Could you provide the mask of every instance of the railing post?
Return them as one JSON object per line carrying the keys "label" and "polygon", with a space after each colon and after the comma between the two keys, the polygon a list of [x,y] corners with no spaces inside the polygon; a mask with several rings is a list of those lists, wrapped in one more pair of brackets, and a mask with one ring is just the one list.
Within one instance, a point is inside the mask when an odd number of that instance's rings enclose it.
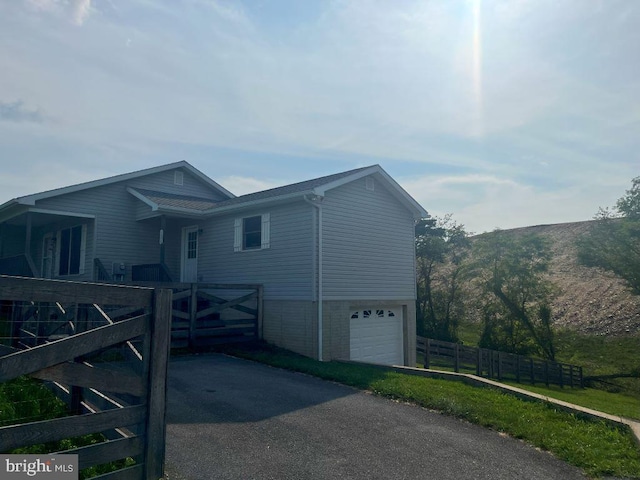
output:
{"label": "railing post", "polygon": [[563,388],[564,388],[564,381],[563,374],[564,364],[560,363],[559,366],[559,379],[560,387]]}
{"label": "railing post", "polygon": [[148,366],[149,375],[147,381],[147,405],[146,440],[144,458],[144,480],[157,480],[164,476],[166,428],[167,371],[169,355],[171,329],[172,291],[167,289],[155,290],[153,309],[153,316],[150,322],[150,355],[144,359]]}
{"label": "railing post", "polygon": [[532,358],[529,358],[530,376],[530,381],[533,386],[535,383],[535,371],[534,362]]}
{"label": "railing post", "polygon": [[497,358],[498,364],[498,379],[501,380],[502,380],[502,356],[500,351],[497,352],[498,360]]}
{"label": "railing post", "polygon": [[583,377],[583,367],[581,366],[577,368],[579,368],[579,380],[580,388],[584,388]]}
{"label": "railing post", "polygon": [[459,371],[459,344],[456,343],[454,346],[454,370],[457,374]]}
{"label": "railing post", "polygon": [[194,349],[196,345],[196,331],[197,309],[197,283],[190,283],[191,287],[189,319],[189,337],[188,344],[190,349]]}
{"label": "railing post", "polygon": [[258,285],[257,311],[258,311],[256,322],[257,324],[256,326],[257,330],[256,335],[257,339],[263,339],[263,329],[264,307],[264,289],[263,285]]}
{"label": "railing post", "polygon": [[520,355],[516,355],[516,379],[517,383],[521,383],[520,371],[521,365],[521,357]]}
{"label": "railing post", "polygon": [[574,376],[573,365],[570,364],[569,367],[569,377],[570,387],[573,388],[574,386]]}
{"label": "railing post", "polygon": [[476,350],[476,375],[481,377],[482,373],[482,349],[478,347]]}
{"label": "railing post", "polygon": [[549,365],[547,361],[544,361],[544,381],[546,386],[548,387],[549,385]]}
{"label": "railing post", "polygon": [[425,338],[425,343],[424,366],[425,370],[430,368],[430,340],[429,338]]}

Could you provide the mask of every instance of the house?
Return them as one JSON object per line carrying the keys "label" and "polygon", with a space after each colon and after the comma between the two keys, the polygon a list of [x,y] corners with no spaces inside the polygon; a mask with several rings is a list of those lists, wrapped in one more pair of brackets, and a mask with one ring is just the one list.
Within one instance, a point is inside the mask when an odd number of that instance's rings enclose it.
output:
{"label": "house", "polygon": [[0,205],[0,273],[81,281],[250,283],[264,285],[263,336],[266,341],[311,357],[325,360],[340,358],[398,364],[415,365],[415,274],[414,223],[427,212],[378,165],[370,166],[273,189],[237,197],[185,161],[17,198]]}

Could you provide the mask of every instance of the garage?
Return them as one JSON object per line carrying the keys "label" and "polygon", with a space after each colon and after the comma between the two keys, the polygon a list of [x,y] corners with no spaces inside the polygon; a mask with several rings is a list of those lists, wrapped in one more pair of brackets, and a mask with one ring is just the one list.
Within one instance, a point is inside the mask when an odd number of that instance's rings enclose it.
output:
{"label": "garage", "polygon": [[383,307],[360,309],[352,312],[350,320],[350,356],[351,360],[382,364],[391,364],[400,365],[404,364],[402,316],[402,311],[400,307],[381,308]]}

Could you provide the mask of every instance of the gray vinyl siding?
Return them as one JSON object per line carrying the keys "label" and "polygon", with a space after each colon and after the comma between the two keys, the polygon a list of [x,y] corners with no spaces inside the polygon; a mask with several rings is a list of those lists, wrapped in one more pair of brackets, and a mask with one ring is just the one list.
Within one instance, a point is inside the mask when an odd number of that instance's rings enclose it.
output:
{"label": "gray vinyl siding", "polygon": [[[131,266],[137,264],[150,264],[159,263],[160,257],[159,230],[161,221],[157,218],[137,222],[136,217],[141,201],[126,191],[126,187],[131,186],[154,190],[215,198],[218,194],[185,171],[183,186],[176,186],[173,182],[173,170],[136,179],[132,181],[110,184],[38,201],[35,207],[55,210],[90,214],[95,216],[97,235],[94,243],[93,226],[89,226],[87,233],[85,276],[73,276],[79,280],[91,280],[93,257],[99,258],[110,274],[113,262],[124,263],[126,267],[126,280],[131,280]],[[179,280],[180,245],[182,222],[168,219],[165,235],[165,259],[175,280]],[[58,226],[52,225],[51,231],[57,230]]]}
{"label": "gray vinyl siding", "polygon": [[[199,272],[203,277],[203,282],[238,283],[257,283],[265,285],[265,299],[296,300],[310,300],[313,294],[312,281],[313,270],[312,237],[312,207],[301,200],[290,204],[254,210],[248,210],[241,213],[209,219],[201,225],[203,232],[200,237],[199,252]],[[259,250],[234,252],[234,219],[265,214],[270,213],[270,248]]]}
{"label": "gray vinyl siding", "polygon": [[218,200],[227,200],[225,196],[186,171],[184,171],[184,181],[182,186],[174,185],[174,170],[167,171],[141,177],[126,182],[127,186],[175,194],[185,195]]}
{"label": "gray vinyl siding", "polygon": [[364,178],[327,192],[323,205],[323,282],[324,298],[328,300],[391,299],[415,299],[414,220],[410,212],[376,180],[374,191],[366,190]]}

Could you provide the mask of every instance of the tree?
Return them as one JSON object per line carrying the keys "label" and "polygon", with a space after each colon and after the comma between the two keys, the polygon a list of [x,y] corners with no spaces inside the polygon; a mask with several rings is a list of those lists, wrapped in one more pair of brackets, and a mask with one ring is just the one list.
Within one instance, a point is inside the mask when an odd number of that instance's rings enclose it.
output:
{"label": "tree", "polygon": [[470,244],[467,232],[448,215],[441,219],[429,217],[422,219],[416,226],[417,290],[418,296],[417,303],[418,333],[428,337],[448,341],[458,341],[457,329],[464,310],[459,288],[463,279],[464,261],[468,255]]}
{"label": "tree", "polygon": [[552,361],[555,357],[550,305],[554,290],[553,286],[546,276],[550,259],[549,243],[538,235],[527,235],[518,237],[496,230],[477,239],[474,245],[474,257],[475,271],[483,293],[482,308],[483,332],[479,346],[523,354],[540,354]]}
{"label": "tree", "polygon": [[617,202],[614,210],[601,208],[595,218],[595,222],[588,235],[581,237],[577,244],[579,261],[586,266],[599,267],[612,272],[625,280],[625,281],[634,294],[640,294],[640,176],[632,179],[632,188],[621,198]]}

